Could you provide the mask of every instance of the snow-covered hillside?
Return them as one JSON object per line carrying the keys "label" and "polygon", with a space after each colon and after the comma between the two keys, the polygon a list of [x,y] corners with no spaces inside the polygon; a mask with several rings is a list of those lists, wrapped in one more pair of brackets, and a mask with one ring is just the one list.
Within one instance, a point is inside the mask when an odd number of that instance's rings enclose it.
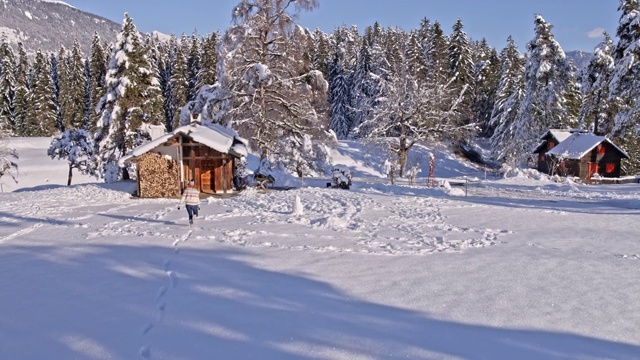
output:
{"label": "snow-covered hillside", "polygon": [[[46,158],[47,143],[15,138],[20,147],[20,186],[0,194],[0,359],[371,359],[394,358],[425,359],[637,359],[640,353],[639,246],[640,184],[589,186],[520,178],[484,180],[475,169],[443,151],[437,154],[437,177],[467,176],[483,179],[472,183],[468,192],[385,183],[378,165],[356,144],[344,142],[334,160],[354,168],[357,180],[351,190],[327,189],[321,179],[309,180],[302,189],[261,192],[250,189],[233,198],[206,198],[196,228],[188,228],[185,209],[177,210],[177,199],[131,199],[132,183],[104,184],[76,175],[73,186],[66,187],[66,163]],[[298,198],[303,211],[294,211]]]}

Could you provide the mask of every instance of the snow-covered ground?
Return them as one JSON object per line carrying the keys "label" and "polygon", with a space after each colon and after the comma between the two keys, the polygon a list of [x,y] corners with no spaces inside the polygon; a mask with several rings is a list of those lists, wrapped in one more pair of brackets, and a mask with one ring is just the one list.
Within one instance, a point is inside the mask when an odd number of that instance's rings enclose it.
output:
{"label": "snow-covered ground", "polygon": [[[640,359],[640,184],[586,186],[520,178],[484,180],[482,173],[444,153],[438,153],[437,177],[465,176],[483,179],[470,185],[466,197],[460,187],[439,189],[366,181],[379,173],[353,143],[342,143],[339,162],[355,169],[356,180],[351,190],[327,189],[323,180],[307,180],[303,189],[261,192],[250,189],[233,198],[204,200],[196,228],[187,227],[186,211],[176,209],[177,199],[131,199],[132,182],[107,185],[74,173],[74,185],[66,187],[66,163],[46,158],[47,139],[11,139],[21,156],[19,184],[4,183],[0,204],[0,359],[373,359],[392,358],[425,359]],[[302,214],[295,210],[296,198],[300,199]]]}

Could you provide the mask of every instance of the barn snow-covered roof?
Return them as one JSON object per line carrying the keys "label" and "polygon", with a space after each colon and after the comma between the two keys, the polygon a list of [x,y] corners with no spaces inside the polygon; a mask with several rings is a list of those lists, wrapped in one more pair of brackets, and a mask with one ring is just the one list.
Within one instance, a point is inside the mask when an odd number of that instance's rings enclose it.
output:
{"label": "barn snow-covered roof", "polygon": [[540,137],[541,143],[538,144],[533,151],[533,153],[537,153],[544,148],[547,143],[546,139],[549,134],[554,138],[560,143],[570,136],[571,136],[572,132],[568,130],[553,129],[549,129]]}
{"label": "barn snow-covered roof", "polygon": [[606,142],[610,144],[619,151],[624,157],[629,158],[629,155],[616,145],[604,136],[598,136],[591,133],[577,132],[570,135],[569,137],[562,141],[552,149],[546,153],[560,158],[575,159],[580,159],[586,155],[598,145],[604,142]]}
{"label": "barn snow-covered roof", "polygon": [[246,140],[237,137],[235,131],[224,127],[218,124],[208,124],[204,125],[197,123],[192,123],[177,128],[173,131],[155,139],[132,150],[125,156],[119,160],[119,164],[121,165],[156,148],[177,135],[185,135],[191,138],[195,141],[211,148],[221,153],[228,153],[231,151],[240,156],[246,156]]}

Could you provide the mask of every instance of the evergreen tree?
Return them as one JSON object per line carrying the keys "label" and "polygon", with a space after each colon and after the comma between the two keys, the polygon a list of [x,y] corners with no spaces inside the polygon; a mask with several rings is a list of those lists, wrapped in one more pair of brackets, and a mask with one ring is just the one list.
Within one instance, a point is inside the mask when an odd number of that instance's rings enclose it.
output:
{"label": "evergreen tree", "polygon": [[530,159],[531,151],[538,143],[540,136],[549,129],[568,128],[567,95],[572,84],[571,71],[563,51],[551,32],[552,25],[548,24],[540,15],[535,15],[535,38],[528,43],[528,58],[525,70],[525,96],[519,109],[516,121],[516,134],[514,138],[517,142],[515,151],[521,162]]}
{"label": "evergreen tree", "polygon": [[[457,89],[464,92],[463,102],[460,107],[461,115],[469,124],[474,121],[473,117],[474,102],[473,95],[477,89],[471,88],[473,84],[472,78],[474,73],[475,68],[473,60],[470,42],[466,34],[463,29],[463,24],[458,18],[453,27],[453,31],[450,37],[448,49],[449,71],[450,78],[452,78]],[[483,70],[484,66],[477,68],[478,73]]]}
{"label": "evergreen tree", "polygon": [[613,50],[613,42],[610,36],[606,32],[603,41],[595,48],[593,56],[581,77],[582,91],[584,97],[580,110],[580,121],[582,126],[592,128],[595,135],[603,135],[609,133],[613,128],[613,111],[609,98],[609,85],[614,67]]}
{"label": "evergreen tree", "polygon": [[414,65],[410,69],[412,76],[416,77],[419,81],[423,82],[425,78],[426,68],[425,58],[422,56],[423,50],[421,45],[421,41],[418,33],[415,31],[409,35],[409,40],[407,52],[407,58],[404,60]]}
{"label": "evergreen tree", "polygon": [[474,71],[472,75],[472,80],[471,91],[473,122],[477,124],[485,135],[490,135],[489,129],[489,124],[494,104],[496,100],[496,93],[500,79],[500,69],[501,65],[499,57],[495,49],[490,47],[484,38],[477,45],[474,52],[476,55],[474,60],[475,62]]}
{"label": "evergreen tree", "polygon": [[[194,100],[199,90],[198,86],[201,67],[201,57],[200,42],[197,36],[197,32],[191,35],[191,46],[190,46],[187,58],[187,77],[188,81],[187,92],[187,97],[186,101]],[[179,106],[183,106],[186,102],[179,104]]]}
{"label": "evergreen tree", "polygon": [[123,24],[112,53],[105,79],[106,92],[96,107],[101,111],[101,117],[97,125],[98,130],[96,136],[99,159],[100,172],[105,181],[110,182],[129,178],[128,171],[122,172],[118,165],[118,160],[130,150],[146,141],[148,137],[143,125],[148,124],[159,125],[162,121],[162,107],[159,83],[152,66],[147,58],[147,50],[131,18],[125,13]]}
{"label": "evergreen tree", "polygon": [[172,62],[173,52],[177,43],[175,36],[171,34],[169,41],[159,43],[157,46],[157,60],[158,78],[163,100],[163,104],[164,124],[167,131],[173,131],[174,127],[173,119],[175,114],[172,110],[173,101],[171,97],[171,85],[170,81],[172,76],[173,66]]}
{"label": "evergreen tree", "polygon": [[60,71],[60,100],[59,100],[63,125],[61,131],[68,129],[82,127],[85,113],[85,93],[87,80],[85,75],[84,62],[79,42],[76,39],[70,54],[66,55],[59,67]]}
{"label": "evergreen tree", "polygon": [[470,83],[471,78],[474,67],[474,63],[472,57],[470,42],[466,34],[463,29],[464,27],[460,19],[457,19],[453,27],[453,31],[449,39],[448,54],[450,75],[458,86],[463,86]]}
{"label": "evergreen tree", "polygon": [[380,78],[374,71],[373,58],[371,52],[371,48],[366,38],[364,38],[358,55],[356,65],[349,81],[352,85],[352,90],[350,95],[351,101],[351,115],[353,132],[351,136],[357,138],[361,137],[368,133],[369,129],[361,124],[369,124],[373,116],[373,110],[375,106],[381,90]]}
{"label": "evergreen tree", "polygon": [[[440,26],[439,22],[436,21],[427,29],[420,30],[426,32],[425,42],[422,47],[425,67],[425,73],[423,80],[427,86],[437,91],[446,89],[451,81],[449,74],[448,45],[447,40]],[[446,97],[451,94],[433,94],[437,97]],[[447,101],[451,99],[443,99],[443,101]]]}
{"label": "evergreen tree", "polygon": [[60,71],[67,68],[66,61],[68,61],[66,50],[63,45],[57,57],[52,53],[50,56],[50,62],[51,76],[53,92],[53,99],[56,110],[56,116],[55,125],[56,131],[64,131],[64,126],[62,118],[60,99],[61,99],[60,92],[60,86],[61,78]]}
{"label": "evergreen tree", "polygon": [[84,60],[83,72],[85,80],[83,98],[83,112],[81,128],[90,132],[93,127],[90,121],[91,116],[94,112],[93,110],[94,108],[92,102],[92,82],[90,64],[89,60]]}
{"label": "evergreen tree", "polygon": [[98,122],[101,116],[101,114],[96,107],[103,96],[106,90],[105,82],[108,62],[107,53],[102,44],[99,36],[96,31],[93,36],[91,46],[91,53],[88,60],[90,72],[89,81],[89,93],[90,103],[89,108],[90,110],[88,122],[90,126],[90,131],[96,131]]}
{"label": "evergreen tree", "polygon": [[197,88],[200,89],[204,85],[211,85],[217,82],[216,66],[217,62],[217,54],[216,50],[218,39],[218,34],[214,32],[209,35],[210,36],[205,37],[202,43],[201,68],[198,77],[198,81]]}
{"label": "evergreen tree", "polygon": [[0,44],[0,137],[7,136],[12,136],[16,134],[15,103],[15,92],[16,88],[15,69],[15,57],[12,49],[8,43],[6,36],[2,36]]}
{"label": "evergreen tree", "polygon": [[519,107],[524,95],[523,91],[524,79],[524,64],[522,60],[516,44],[510,35],[507,40],[507,46],[500,52],[500,81],[496,93],[496,97],[487,131],[491,133],[491,146],[493,157],[498,160],[512,162],[516,159],[513,158],[514,153],[510,150],[510,145],[514,143],[515,129],[515,121]]}
{"label": "evergreen tree", "polygon": [[348,107],[350,102],[348,77],[345,75],[342,63],[344,55],[343,49],[337,48],[334,53],[334,57],[329,67],[329,90],[328,99],[331,105],[330,128],[336,135],[337,139],[346,139],[352,128],[349,116],[349,111]]}
{"label": "evergreen tree", "polygon": [[566,121],[564,125],[572,129],[577,129],[580,123],[579,118],[580,107],[583,101],[583,98],[580,85],[577,78],[578,70],[571,60],[566,62],[569,68],[569,73],[567,79],[568,83],[567,86],[567,90],[565,94],[565,101],[567,113]]}
{"label": "evergreen tree", "polygon": [[611,78],[609,89],[610,93],[609,98],[616,112],[613,128],[611,134],[632,158],[623,165],[623,172],[632,174],[640,171],[640,121],[640,103],[638,99],[640,95],[640,50],[640,6],[638,0],[621,0],[618,9],[621,13],[616,34],[618,41],[613,52],[615,66]]}
{"label": "evergreen tree", "polygon": [[54,101],[54,88],[51,75],[51,63],[39,49],[36,53],[31,73],[31,80],[30,95],[28,99],[28,103],[26,123],[26,128],[23,136],[52,136],[56,131],[57,108]]}
{"label": "evergreen tree", "polygon": [[178,110],[189,101],[189,71],[186,57],[181,46],[175,46],[172,53],[170,85],[170,102],[167,107],[168,116],[171,116],[173,128],[179,126],[179,118],[180,114]]}
{"label": "evergreen tree", "polygon": [[18,58],[15,70],[15,94],[14,98],[15,120],[15,134],[18,136],[29,136],[27,132],[28,122],[27,123],[30,100],[29,64],[27,55],[21,42],[18,42]]}
{"label": "evergreen tree", "polygon": [[318,29],[314,31],[313,41],[314,39],[314,50],[312,58],[314,68],[322,72],[327,79],[330,80],[330,72],[329,68],[331,60],[331,42],[327,35],[323,32]]}

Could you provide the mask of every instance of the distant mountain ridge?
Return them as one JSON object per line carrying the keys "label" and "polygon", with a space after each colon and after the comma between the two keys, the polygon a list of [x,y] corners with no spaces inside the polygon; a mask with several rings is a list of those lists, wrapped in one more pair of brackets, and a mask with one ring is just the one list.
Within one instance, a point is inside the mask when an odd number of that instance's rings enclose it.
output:
{"label": "distant mountain ridge", "polygon": [[572,61],[574,65],[578,68],[578,70],[584,69],[588,66],[593,54],[586,52],[576,50],[578,51],[569,51],[565,53],[568,60]]}
{"label": "distant mountain ridge", "polygon": [[98,33],[102,41],[114,42],[121,29],[121,25],[110,20],[78,9],[61,1],[41,0],[0,0],[0,36],[5,36],[12,45],[22,42],[28,54],[33,54],[39,49],[46,53],[57,53],[63,45],[67,50],[72,48],[74,40],[78,39],[85,57],[90,53],[90,47],[94,32]]}

